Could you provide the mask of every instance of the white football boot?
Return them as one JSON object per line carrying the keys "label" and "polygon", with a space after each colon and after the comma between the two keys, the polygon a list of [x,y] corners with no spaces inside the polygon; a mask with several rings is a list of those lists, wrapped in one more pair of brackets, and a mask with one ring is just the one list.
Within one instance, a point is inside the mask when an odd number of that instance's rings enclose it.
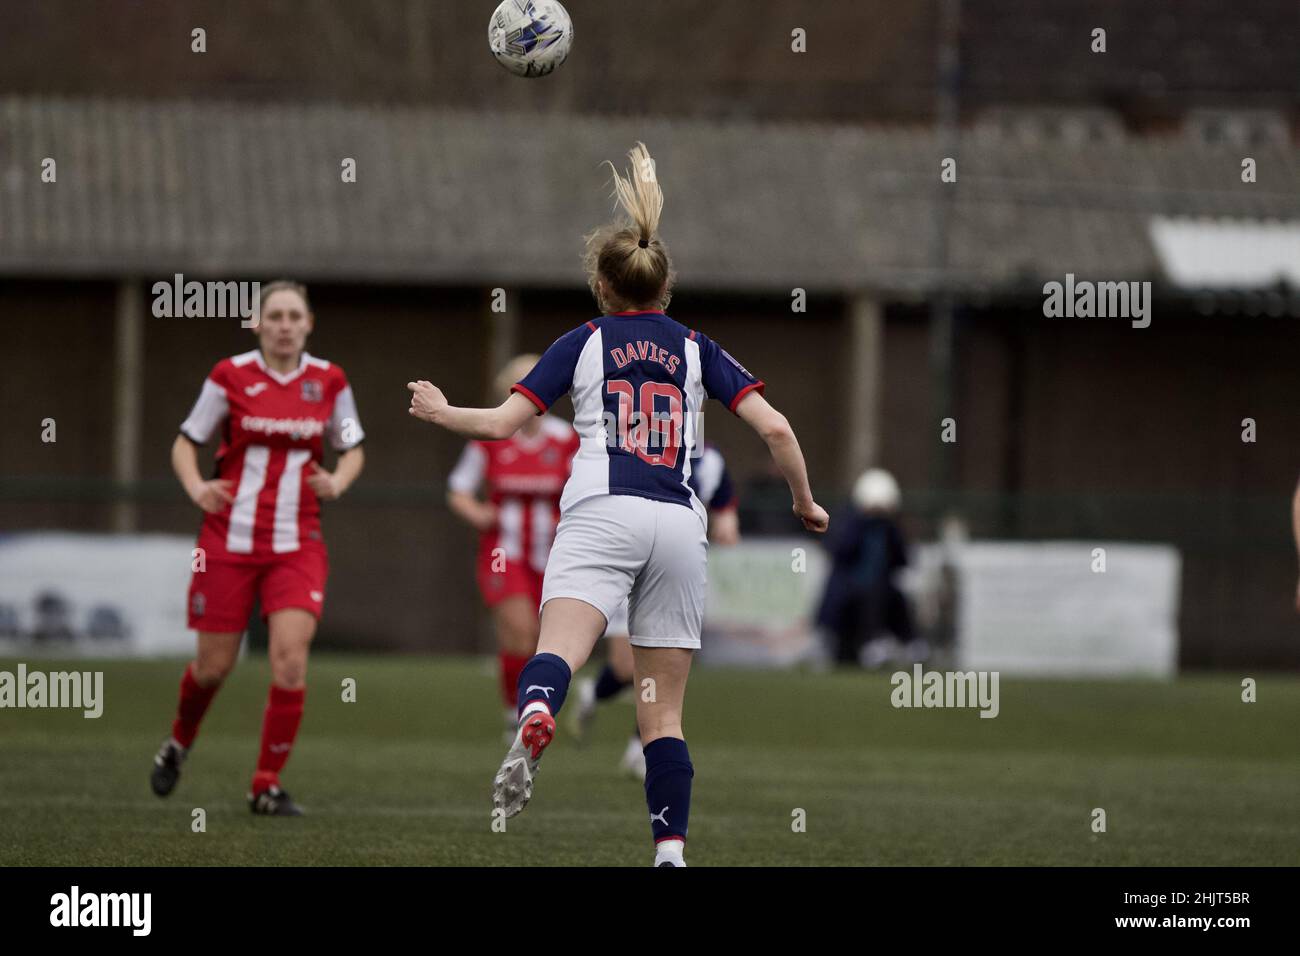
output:
{"label": "white football boot", "polygon": [[569,729],[575,740],[580,743],[585,742],[597,712],[598,704],[595,693],[596,681],[591,678],[585,678],[578,682],[576,689],[576,702],[571,705],[572,709],[569,721]]}
{"label": "white football boot", "polygon": [[684,868],[688,865],[684,862],[684,842],[678,839],[666,839],[656,845],[654,867],[680,867]]}
{"label": "white football boot", "polygon": [[640,739],[633,735],[629,740],[620,762],[620,769],[644,783],[646,776],[646,762],[643,748]]}
{"label": "white football boot", "polygon": [[544,710],[535,710],[525,714],[519,723],[514,740],[493,782],[493,808],[503,810],[506,818],[513,817],[523,810],[532,797],[533,783],[543,750],[555,737],[555,723],[553,717]]}

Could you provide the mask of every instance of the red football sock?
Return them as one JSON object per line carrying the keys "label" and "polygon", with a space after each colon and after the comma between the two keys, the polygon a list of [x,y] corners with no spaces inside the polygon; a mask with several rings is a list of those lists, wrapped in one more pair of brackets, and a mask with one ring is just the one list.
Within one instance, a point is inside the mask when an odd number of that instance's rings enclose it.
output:
{"label": "red football sock", "polygon": [[255,795],[279,783],[278,775],[287,761],[303,715],[305,694],[305,688],[293,690],[282,688],[273,684],[270,688],[264,718],[259,758],[251,789]]}
{"label": "red football sock", "polygon": [[196,736],[200,723],[214,696],[220,686],[219,682],[209,687],[200,686],[193,675],[193,664],[191,661],[184,672],[180,686],[177,714],[172,726],[172,737],[182,746],[188,749]]}
{"label": "red football sock", "polygon": [[502,697],[506,706],[512,708],[517,707],[518,684],[521,672],[530,659],[532,655],[519,655],[502,651],[498,654]]}

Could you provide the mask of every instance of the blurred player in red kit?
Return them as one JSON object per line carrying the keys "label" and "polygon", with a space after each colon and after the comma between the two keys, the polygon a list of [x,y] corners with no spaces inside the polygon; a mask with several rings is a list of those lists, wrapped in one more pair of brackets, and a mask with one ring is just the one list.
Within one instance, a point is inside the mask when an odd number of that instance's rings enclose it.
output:
{"label": "blurred player in red kit", "polygon": [[[315,321],[304,286],[279,280],[262,287],[256,349],[216,363],[172,448],[172,468],[191,499],[204,513],[188,600],[188,625],[197,632],[197,655],[183,674],[172,732],[156,755],[150,784],[161,797],[173,791],[206,709],[235,662],[255,598],[268,625],[272,681],[264,717],[260,751],[247,800],[255,815],[296,816],[303,812],[280,786],[279,774],[288,759],[303,714],[307,655],[324,603],[328,561],[319,521],[320,502],[339,498],[360,474],[364,461],[361,427],[352,391],[341,368],[304,351]],[[215,479],[205,481],[199,470],[197,448],[219,436]],[[324,440],[340,454],[333,473],[322,467]]]}
{"label": "blurred player in red kit", "polygon": [[[448,504],[459,517],[480,532],[476,575],[482,599],[492,613],[497,634],[500,686],[508,734],[513,738],[517,725],[517,690],[520,671],[536,651],[543,575],[559,517],[559,501],[580,439],[570,424],[551,414],[532,418],[509,439],[469,442],[448,480]],[[511,386],[531,370],[540,356],[528,354],[515,357],[499,373],[493,385],[500,400],[508,398]],[[486,491],[486,501],[478,498],[480,490]]]}

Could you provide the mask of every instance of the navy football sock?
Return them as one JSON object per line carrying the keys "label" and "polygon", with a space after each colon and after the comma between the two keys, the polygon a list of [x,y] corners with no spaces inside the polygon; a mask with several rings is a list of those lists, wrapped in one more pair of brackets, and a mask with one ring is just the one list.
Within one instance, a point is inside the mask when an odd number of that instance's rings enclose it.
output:
{"label": "navy football sock", "polygon": [[595,700],[602,701],[608,699],[616,695],[631,684],[631,680],[621,680],[614,672],[611,666],[607,663],[599,674],[595,687]]}
{"label": "navy football sock", "polygon": [[646,771],[645,788],[653,836],[656,844],[666,839],[686,840],[693,770],[685,740],[665,736],[645,745]]}
{"label": "navy football sock", "polygon": [[526,706],[533,701],[539,701],[546,705],[552,716],[557,715],[564,702],[572,675],[568,664],[556,654],[540,653],[531,658],[520,673],[518,688],[518,712],[521,716]]}

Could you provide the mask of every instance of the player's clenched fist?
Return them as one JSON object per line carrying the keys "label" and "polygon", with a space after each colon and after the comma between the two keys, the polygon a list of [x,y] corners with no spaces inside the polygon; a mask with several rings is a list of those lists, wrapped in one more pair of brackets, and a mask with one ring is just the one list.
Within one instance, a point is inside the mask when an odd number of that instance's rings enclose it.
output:
{"label": "player's clenched fist", "polygon": [[410,414],[424,421],[434,422],[438,413],[449,405],[440,388],[427,381],[421,380],[414,382],[408,382],[407,388],[412,392],[411,402],[409,410]]}
{"label": "player's clenched fist", "polygon": [[806,530],[822,533],[828,529],[829,517],[826,511],[814,502],[801,506],[796,504],[793,509],[795,514],[800,518]]}

